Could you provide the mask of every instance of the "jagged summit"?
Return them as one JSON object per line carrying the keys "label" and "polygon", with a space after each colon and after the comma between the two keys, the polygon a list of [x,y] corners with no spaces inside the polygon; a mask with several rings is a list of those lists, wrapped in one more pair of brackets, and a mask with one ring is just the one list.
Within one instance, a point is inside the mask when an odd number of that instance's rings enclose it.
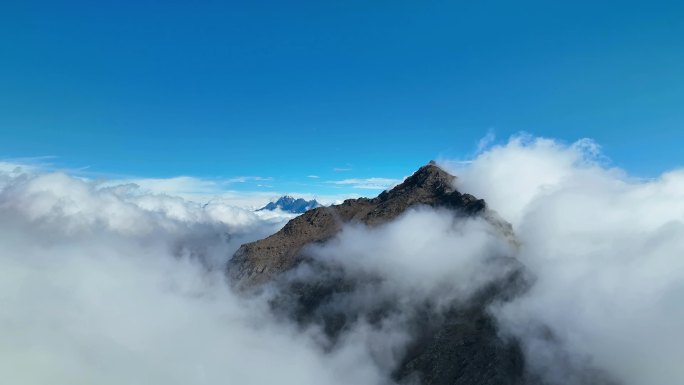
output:
{"label": "jagged summit", "polygon": [[269,210],[272,211],[278,209],[288,212],[293,213],[300,214],[305,212],[311,209],[321,206],[315,199],[307,201],[307,200],[300,198],[295,199],[295,198],[289,195],[281,196],[276,202],[270,202],[266,205],[258,210],[257,211]]}
{"label": "jagged summit", "polygon": [[[415,205],[451,208],[456,215],[481,217],[503,236],[516,244],[511,226],[486,207],[485,201],[455,190],[455,178],[431,161],[392,189],[372,199],[364,198],[346,200],[340,205],[313,209],[293,219],[276,234],[259,241],[243,245],[229,262],[228,273],[242,290],[271,280],[275,296],[269,304],[275,313],[293,320],[303,327],[317,326],[323,332],[332,346],[358,321],[380,326],[393,314],[402,314],[402,322],[409,332],[404,348],[390,352],[397,357],[396,366],[392,368],[391,377],[397,384],[454,385],[561,385],[543,381],[528,369],[522,346],[515,339],[503,338],[490,308],[491,304],[500,304],[524,293],[530,285],[530,278],[521,262],[513,257],[504,255],[483,255],[483,262],[504,274],[479,290],[466,301],[443,302],[444,298],[428,298],[415,302],[385,296],[376,301],[366,301],[368,294],[372,295],[382,282],[382,277],[349,272],[305,254],[307,244],[326,241],[337,234],[344,223],[357,222],[371,226],[380,225],[391,221]],[[586,377],[581,384],[604,385],[614,384],[589,368],[582,370]],[[307,264],[309,274],[281,274],[301,264]],[[352,306],[360,297],[363,305]]]}
{"label": "jagged summit", "polygon": [[431,162],[421,167],[397,187],[402,187],[401,189],[395,188],[391,190],[394,192],[399,192],[408,187],[430,189],[436,191],[453,191],[453,184],[456,178],[452,175],[443,170],[434,163],[434,161],[429,161]]}
{"label": "jagged summit", "polygon": [[407,178],[400,184],[388,191],[383,192],[380,196],[392,197],[404,194],[408,194],[415,190],[423,190],[437,194],[442,193],[448,193],[454,190],[453,184],[456,178],[450,174],[433,164],[427,164],[418,169],[415,173]]}
{"label": "jagged summit", "polygon": [[455,177],[431,162],[421,167],[402,183],[372,199],[364,198],[346,200],[342,204],[312,209],[288,222],[280,231],[262,240],[242,245],[229,262],[228,273],[234,281],[243,286],[251,286],[265,282],[279,273],[294,268],[306,257],[300,254],[302,249],[308,243],[325,241],[336,234],[344,223],[357,222],[372,226],[388,222],[415,205],[441,206],[453,209],[465,215],[472,215],[485,211],[485,202],[470,195],[458,192],[453,185]]}

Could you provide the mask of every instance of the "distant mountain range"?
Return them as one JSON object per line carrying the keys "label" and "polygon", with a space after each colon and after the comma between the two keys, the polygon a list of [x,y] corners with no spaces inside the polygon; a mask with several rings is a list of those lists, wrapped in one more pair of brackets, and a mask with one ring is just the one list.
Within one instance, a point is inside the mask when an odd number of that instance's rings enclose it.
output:
{"label": "distant mountain range", "polygon": [[321,206],[321,204],[314,199],[308,201],[301,198],[296,199],[291,196],[282,196],[277,201],[268,203],[269,204],[256,211],[268,210],[272,211],[278,209],[288,212],[293,213],[299,214],[304,213],[309,210]]}

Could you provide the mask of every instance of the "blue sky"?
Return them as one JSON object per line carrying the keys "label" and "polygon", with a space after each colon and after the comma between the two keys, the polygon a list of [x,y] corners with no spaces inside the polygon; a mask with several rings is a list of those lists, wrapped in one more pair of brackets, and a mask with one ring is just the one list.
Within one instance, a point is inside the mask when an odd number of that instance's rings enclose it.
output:
{"label": "blue sky", "polygon": [[684,121],[684,6],[681,2],[424,1],[216,1],[197,2],[101,1],[25,1],[4,4],[0,17],[0,157],[7,159],[45,157],[56,166],[102,175],[154,178],[188,175],[207,178],[261,177],[237,184],[239,188],[322,193],[355,191],[364,184],[333,184],[326,181],[403,177],[432,158],[468,159],[476,151],[479,140],[492,131],[500,141],[520,131],[570,142],[586,136],[595,139],[615,165],[644,177],[683,165]]}

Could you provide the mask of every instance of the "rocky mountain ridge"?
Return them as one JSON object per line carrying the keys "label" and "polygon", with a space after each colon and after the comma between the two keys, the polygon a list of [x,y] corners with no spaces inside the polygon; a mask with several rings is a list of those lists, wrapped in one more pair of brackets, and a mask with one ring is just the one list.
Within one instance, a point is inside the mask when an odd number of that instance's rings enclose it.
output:
{"label": "rocky mountain ridge", "polygon": [[[229,263],[228,272],[233,281],[245,286],[250,286],[266,282],[277,274],[291,269],[304,259],[300,252],[306,244],[325,241],[335,235],[344,223],[357,222],[372,226],[388,222],[397,217],[411,207],[417,205],[449,208],[464,215],[484,214],[486,207],[485,201],[468,194],[463,194],[455,190],[453,186],[455,178],[431,162],[422,167],[400,184],[389,191],[385,191],[375,198],[348,199],[339,205],[315,208],[291,220],[278,232],[264,239],[241,246]],[[505,228],[507,224],[499,224]]]}
{"label": "rocky mountain ridge", "polygon": [[[410,338],[396,355],[395,365],[386,373],[392,384],[408,385],[614,385],[600,373],[584,367],[575,370],[582,374],[580,382],[549,382],[531,371],[520,343],[513,338],[501,335],[495,318],[490,311],[491,306],[502,304],[524,294],[533,281],[520,261],[509,256],[488,257],[487,262],[495,265],[504,274],[478,290],[471,296],[446,305],[440,302],[440,298],[423,298],[408,305],[398,296],[370,296],[359,306],[359,293],[379,293],[382,288],[382,277],[346,273],[341,267],[319,261],[307,254],[307,245],[326,242],[336,236],[345,224],[356,223],[371,227],[387,224],[414,207],[422,205],[450,211],[456,218],[481,217],[501,236],[517,247],[511,226],[489,209],[483,200],[455,190],[455,177],[430,162],[394,188],[371,199],[363,198],[346,200],[342,204],[313,209],[291,220],[278,232],[262,240],[242,245],[227,265],[227,274],[234,285],[244,292],[250,292],[267,283],[275,294],[270,302],[273,313],[306,328],[313,326],[324,332],[330,349],[348,331],[361,323],[380,329],[385,321],[398,316]],[[288,274],[304,271],[308,274]]]}
{"label": "rocky mountain ridge", "polygon": [[307,211],[321,206],[321,204],[314,199],[308,201],[302,198],[295,199],[294,197],[287,195],[281,197],[274,202],[270,202],[263,207],[257,210],[258,211],[268,210],[272,211],[278,209],[283,211],[292,213],[299,214],[303,213]]}

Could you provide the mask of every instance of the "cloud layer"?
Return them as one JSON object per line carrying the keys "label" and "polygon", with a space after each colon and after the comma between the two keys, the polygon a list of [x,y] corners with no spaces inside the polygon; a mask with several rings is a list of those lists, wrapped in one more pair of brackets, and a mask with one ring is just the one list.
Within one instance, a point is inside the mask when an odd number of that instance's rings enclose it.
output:
{"label": "cloud layer", "polygon": [[348,185],[353,188],[360,189],[383,190],[388,189],[402,182],[399,180],[395,179],[372,177],[374,178],[354,179],[348,179],[326,182],[331,184],[340,185]]}
{"label": "cloud layer", "polygon": [[351,346],[323,356],[308,334],[271,319],[263,303],[255,300],[245,302],[231,293],[225,283],[222,269],[229,255],[242,243],[271,233],[282,225],[282,219],[266,220],[249,211],[218,204],[202,206],[169,196],[142,194],[131,185],[103,187],[61,174],[26,175],[18,172],[2,174],[0,198],[0,382],[19,384],[198,384],[241,383],[278,384],[362,383],[376,380],[373,366],[358,366],[365,353]]}
{"label": "cloud layer", "polygon": [[[442,166],[458,176],[457,189],[487,200],[488,206],[513,225],[517,241],[512,243],[488,220],[456,218],[448,211],[414,207],[392,224],[370,229],[351,224],[330,242],[307,249],[315,261],[346,278],[371,277],[363,285],[326,305],[336,310],[361,315],[386,300],[396,301],[391,314],[380,323],[362,317],[345,329],[333,345],[319,325],[294,323],[270,311],[278,292],[248,299],[229,291],[221,268],[240,243],[260,238],[277,230],[286,218],[261,216],[218,200],[203,206],[174,196],[156,194],[135,184],[100,184],[57,173],[47,173],[13,164],[0,165],[0,382],[28,384],[220,384],[385,384],[412,335],[409,320],[416,305],[428,301],[438,307],[465,301],[480,289],[508,273],[511,267],[500,261],[513,258],[523,264],[533,280],[528,291],[508,302],[491,306],[502,334],[520,339],[530,368],[549,380],[571,385],[586,383],[586,368],[597,369],[626,385],[644,385],[683,382],[684,291],[684,171],[673,170],[651,180],[638,179],[608,165],[598,145],[588,139],[565,145],[554,140],[520,136],[496,147],[486,143],[471,163],[442,161]],[[313,266],[303,266],[287,279],[322,279]]]}
{"label": "cloud layer", "polygon": [[[466,167],[456,167],[453,171],[459,175],[458,188],[481,197],[513,224],[521,245],[517,258],[537,277],[534,286],[525,296],[498,309],[497,314],[507,330],[525,341],[528,355],[537,369],[564,383],[581,383],[581,374],[569,372],[566,364],[589,363],[606,371],[627,385],[684,382],[684,370],[678,361],[684,354],[681,326],[684,320],[684,170],[669,171],[652,180],[632,179],[621,170],[608,168],[597,144],[586,139],[567,146],[548,139],[515,137],[506,145],[489,148]],[[556,338],[550,340],[542,331],[548,327]]]}

